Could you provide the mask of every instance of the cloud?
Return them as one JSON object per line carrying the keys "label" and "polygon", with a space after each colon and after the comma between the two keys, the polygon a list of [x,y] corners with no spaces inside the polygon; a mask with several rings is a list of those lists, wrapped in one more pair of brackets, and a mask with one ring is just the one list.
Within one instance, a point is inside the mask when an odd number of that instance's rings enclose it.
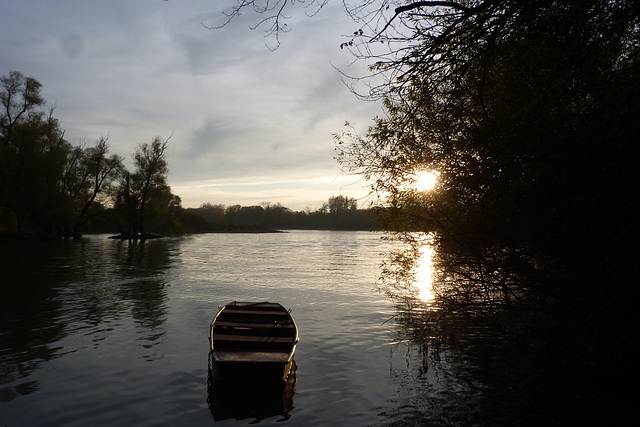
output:
{"label": "cloud", "polygon": [[108,135],[112,152],[131,158],[138,144],[151,141],[154,136],[171,137],[168,153],[171,186],[189,207],[204,203],[282,202],[286,206],[319,205],[331,195],[363,193],[353,177],[340,177],[334,158],[332,133],[339,132],[345,119],[365,130],[380,106],[360,102],[344,85],[333,64],[345,67],[353,59],[340,49],[341,32],[350,33],[353,25],[338,7],[328,7],[312,18],[297,15],[287,22],[293,31],[282,35],[279,49],[269,51],[263,31],[248,29],[258,17],[247,13],[221,30],[209,30],[202,26],[222,23],[219,3],[206,0],[189,2],[133,2],[121,0],[73,3],[73,7],[60,2],[8,0],[0,8],[0,75],[16,69],[43,82],[43,95],[50,104],[57,103],[56,113],[71,143],[85,140],[91,143],[102,135]]}

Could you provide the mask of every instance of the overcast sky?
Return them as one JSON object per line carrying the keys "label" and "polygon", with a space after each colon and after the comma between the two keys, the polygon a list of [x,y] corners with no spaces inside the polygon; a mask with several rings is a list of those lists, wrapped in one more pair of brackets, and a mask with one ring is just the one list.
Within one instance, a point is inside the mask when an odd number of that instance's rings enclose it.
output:
{"label": "overcast sky", "polygon": [[356,176],[341,175],[335,160],[332,134],[341,132],[347,120],[360,132],[364,132],[374,116],[381,114],[380,105],[359,100],[342,83],[342,76],[334,67],[356,76],[352,55],[338,46],[358,27],[341,10],[342,2],[336,0],[311,19],[300,13],[287,22],[292,31],[282,36],[279,49],[272,51],[264,44],[275,45],[261,30],[250,31],[249,26],[258,22],[258,16],[248,13],[221,30],[208,30],[203,26],[223,23],[222,9],[236,3],[232,0],[27,0],[3,0],[0,4],[0,76],[16,70],[43,83],[42,94],[49,105],[56,104],[55,116],[59,119],[69,142],[92,144],[101,136],[109,136],[110,151],[131,159],[138,144],[151,141],[156,135],[169,138],[169,182],[174,193],[181,197],[184,207],[199,207],[202,203],[254,205],[263,202],[279,203],[295,210],[318,207],[331,196],[340,194],[361,199],[368,191]]}

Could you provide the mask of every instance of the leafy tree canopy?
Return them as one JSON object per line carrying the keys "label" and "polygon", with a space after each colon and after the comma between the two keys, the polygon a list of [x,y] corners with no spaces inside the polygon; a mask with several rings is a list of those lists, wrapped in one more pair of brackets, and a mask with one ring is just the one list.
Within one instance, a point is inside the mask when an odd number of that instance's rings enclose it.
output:
{"label": "leafy tree canopy", "polygon": [[170,229],[169,223],[175,222],[174,208],[180,207],[180,198],[172,194],[166,180],[168,169],[165,153],[167,142],[158,137],[150,144],[141,144],[134,156],[135,173],[131,174],[124,169],[121,156],[109,154],[108,137],[100,137],[93,147],[73,146],[65,140],[58,120],[53,116],[54,107],[46,115],[41,108],[46,103],[40,95],[41,84],[35,79],[14,71],[7,76],[0,77],[0,101],[2,105],[0,112],[0,231],[17,234],[21,238],[79,237],[88,222],[106,214],[108,208],[116,206],[126,213],[122,216],[128,223],[130,233],[144,233],[148,226]]}

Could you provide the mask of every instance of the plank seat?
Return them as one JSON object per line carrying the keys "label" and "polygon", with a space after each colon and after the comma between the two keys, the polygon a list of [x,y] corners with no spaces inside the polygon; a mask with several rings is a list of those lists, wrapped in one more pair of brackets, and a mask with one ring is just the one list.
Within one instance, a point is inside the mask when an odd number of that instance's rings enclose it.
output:
{"label": "plank seat", "polygon": [[213,350],[220,351],[257,352],[265,352],[278,351],[290,353],[295,345],[296,338],[292,336],[288,337],[276,336],[261,336],[243,335],[219,334],[214,331],[214,337]]}
{"label": "plank seat", "polygon": [[215,354],[215,358],[216,362],[226,363],[237,362],[266,363],[287,363],[290,356],[290,352],[265,352],[243,351],[217,351]]}
{"label": "plank seat", "polygon": [[268,310],[284,310],[283,306],[277,303],[261,302],[257,303],[253,302],[233,302],[226,305],[225,309],[233,310],[238,309]]}
{"label": "plank seat", "polygon": [[258,310],[236,309],[231,309],[225,308],[225,311],[221,314],[226,315],[235,315],[239,314],[248,315],[259,317],[266,316],[281,316],[288,317],[289,313],[285,311],[281,310]]}
{"label": "plank seat", "polygon": [[216,327],[233,328],[241,328],[264,329],[294,329],[294,326],[292,322],[282,323],[260,323],[238,322],[224,321],[216,322]]}
{"label": "plank seat", "polygon": [[293,337],[267,336],[255,336],[237,335],[233,335],[214,333],[214,342],[228,341],[241,342],[266,343],[293,343],[296,339]]}

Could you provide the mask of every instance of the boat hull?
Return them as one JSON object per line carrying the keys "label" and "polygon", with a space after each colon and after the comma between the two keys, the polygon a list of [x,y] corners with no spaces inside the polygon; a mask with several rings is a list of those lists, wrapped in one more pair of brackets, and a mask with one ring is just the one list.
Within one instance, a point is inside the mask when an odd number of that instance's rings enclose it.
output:
{"label": "boat hull", "polygon": [[257,363],[218,361],[214,358],[212,366],[213,370],[212,372],[215,380],[224,381],[250,380],[267,381],[286,381],[293,368],[294,360],[284,363],[269,363],[265,362]]}
{"label": "boat hull", "polygon": [[215,380],[235,380],[286,381],[294,363],[293,358],[298,339],[298,328],[290,313],[281,304],[265,302],[232,302],[221,308],[211,324],[209,337],[211,345],[211,369]]}

